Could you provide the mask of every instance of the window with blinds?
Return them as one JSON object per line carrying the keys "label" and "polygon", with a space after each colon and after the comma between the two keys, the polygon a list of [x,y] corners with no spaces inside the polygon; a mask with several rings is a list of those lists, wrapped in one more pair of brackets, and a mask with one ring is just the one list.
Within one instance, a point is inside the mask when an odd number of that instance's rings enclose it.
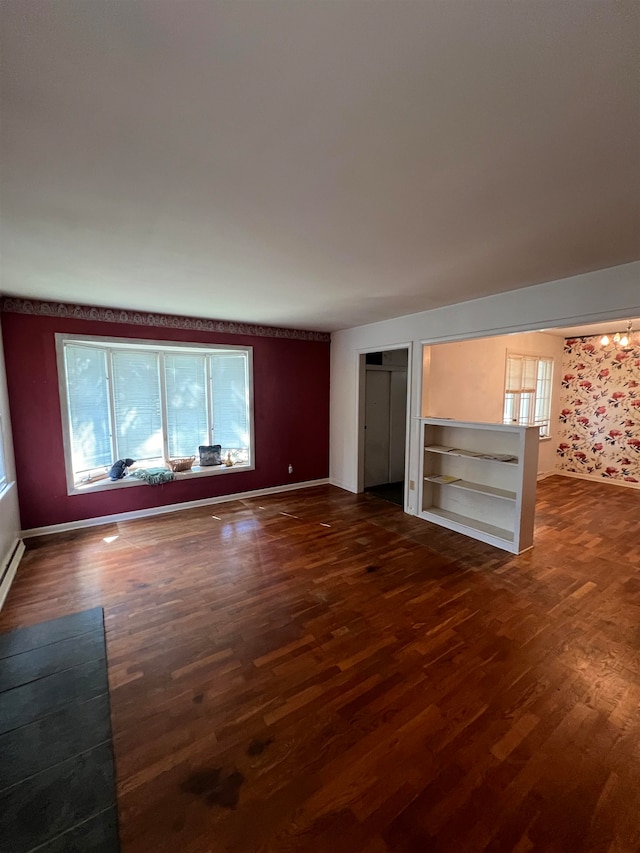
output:
{"label": "window with blinds", "polygon": [[152,345],[138,341],[116,342],[84,338],[58,340],[61,357],[61,387],[65,398],[63,408],[67,416],[65,424],[69,466],[75,485],[106,471],[116,459],[130,458],[149,465],[160,464],[167,458],[198,456],[199,445],[221,444],[223,460],[230,456],[234,463],[250,463],[252,458],[251,409],[251,347],[199,347],[195,345]]}
{"label": "window with blinds", "polygon": [[515,354],[509,353],[507,357],[504,404],[503,422],[529,426],[538,426],[541,438],[550,436],[550,419],[553,359],[548,357]]}

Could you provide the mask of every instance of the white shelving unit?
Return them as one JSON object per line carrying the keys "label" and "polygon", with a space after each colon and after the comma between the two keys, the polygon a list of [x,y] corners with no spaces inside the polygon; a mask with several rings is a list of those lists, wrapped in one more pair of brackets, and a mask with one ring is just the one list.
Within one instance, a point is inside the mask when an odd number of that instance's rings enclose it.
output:
{"label": "white shelving unit", "polygon": [[514,553],[519,553],[533,546],[539,431],[537,427],[457,421],[438,418],[421,418],[422,455],[420,477],[419,517]]}

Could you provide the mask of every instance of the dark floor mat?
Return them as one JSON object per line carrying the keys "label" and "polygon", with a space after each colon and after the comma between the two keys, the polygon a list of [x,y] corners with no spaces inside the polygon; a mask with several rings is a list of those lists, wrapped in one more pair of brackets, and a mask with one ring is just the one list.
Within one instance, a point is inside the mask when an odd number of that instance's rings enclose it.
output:
{"label": "dark floor mat", "polygon": [[113,758],[110,726],[106,652],[102,608],[90,610],[0,635],[0,835],[3,849],[16,853],[76,851],[87,853],[115,853],[119,852]]}

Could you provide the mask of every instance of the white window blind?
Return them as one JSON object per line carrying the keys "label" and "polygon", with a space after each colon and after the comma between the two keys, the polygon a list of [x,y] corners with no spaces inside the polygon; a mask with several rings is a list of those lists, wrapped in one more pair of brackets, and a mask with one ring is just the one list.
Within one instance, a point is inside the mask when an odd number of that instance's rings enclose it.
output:
{"label": "white window blind", "polygon": [[[549,435],[550,414],[551,404],[552,382],[553,363],[552,359],[539,359],[536,382],[536,391],[534,415],[534,423],[544,424],[541,430],[541,435]],[[546,431],[543,431],[546,424]]]}
{"label": "white window blind", "polygon": [[112,454],[109,404],[107,390],[107,372],[106,351],[86,346],[70,345],[65,348],[66,374],[68,405],[68,416],[74,469],[78,473],[112,464]]}
{"label": "white window blind", "polygon": [[503,423],[515,423],[527,426],[539,426],[541,438],[550,435],[550,417],[553,359],[545,357],[514,354],[509,353],[507,358],[503,419]]}
{"label": "white window blind", "polygon": [[153,459],[163,456],[163,442],[158,357],[156,353],[140,351],[115,350],[111,352],[113,376],[113,403],[114,409],[116,453],[118,458]]}
{"label": "white window blind", "polygon": [[206,357],[194,355],[176,355],[168,354],[164,356],[166,389],[168,450],[170,456],[178,457],[193,455],[199,446],[209,444],[206,366]]}
{"label": "white window blind", "polygon": [[211,356],[212,372],[213,440],[217,444],[221,444],[224,449],[246,449],[249,445],[249,415],[245,390],[247,382],[247,366],[246,357],[242,354],[218,354]]}

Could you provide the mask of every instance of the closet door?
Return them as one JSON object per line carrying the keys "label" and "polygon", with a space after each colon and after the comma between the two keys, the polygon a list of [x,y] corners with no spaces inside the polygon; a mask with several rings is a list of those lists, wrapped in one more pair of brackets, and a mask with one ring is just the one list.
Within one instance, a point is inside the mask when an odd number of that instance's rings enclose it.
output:
{"label": "closet door", "polygon": [[390,439],[390,371],[366,370],[365,408],[365,471],[364,484],[365,488],[388,483],[389,479]]}

